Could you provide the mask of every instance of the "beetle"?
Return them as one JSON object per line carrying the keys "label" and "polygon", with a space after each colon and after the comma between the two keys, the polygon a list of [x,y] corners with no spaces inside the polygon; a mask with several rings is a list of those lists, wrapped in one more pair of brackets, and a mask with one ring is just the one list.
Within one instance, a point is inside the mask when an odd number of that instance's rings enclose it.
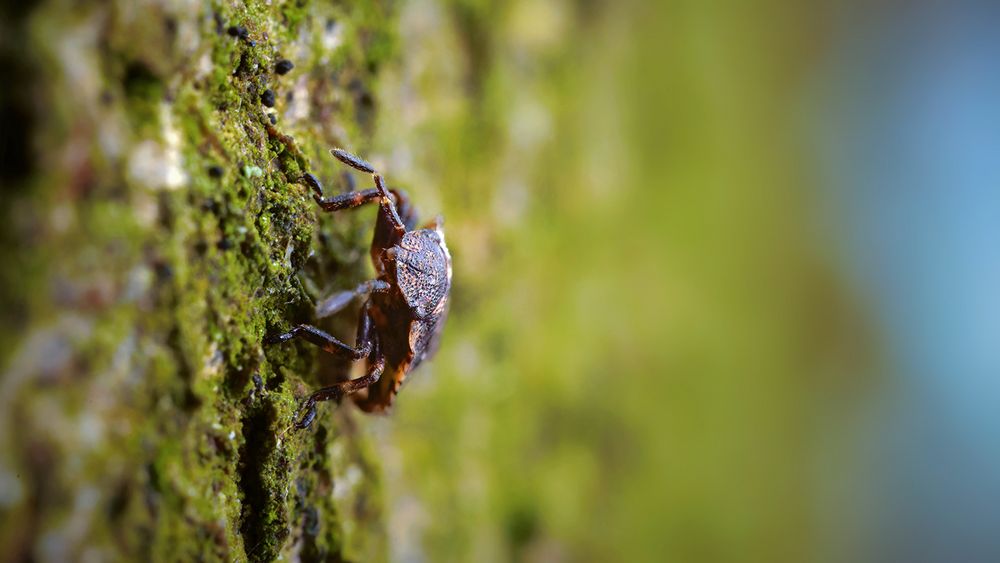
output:
{"label": "beetle", "polygon": [[448,312],[452,275],[451,257],[445,241],[441,217],[417,229],[417,216],[407,197],[400,191],[387,188],[383,177],[370,163],[337,147],[329,152],[341,162],[359,171],[371,174],[376,187],[324,198],[322,185],[313,174],[306,174],[299,180],[313,190],[313,197],[322,210],[330,212],[353,208],[369,203],[379,203],[370,253],[376,276],[351,290],[337,292],[320,302],[317,308],[317,316],[324,317],[343,309],[356,298],[366,298],[360,311],[355,343],[353,347],[310,324],[301,324],[284,333],[267,338],[265,343],[272,344],[299,338],[318,346],[327,353],[355,361],[366,360],[368,365],[364,376],[317,390],[308,397],[300,410],[303,414],[296,424],[299,429],[307,428],[316,417],[316,404],[323,401],[338,400],[349,394],[364,412],[380,412],[389,408],[409,373],[435,353]]}

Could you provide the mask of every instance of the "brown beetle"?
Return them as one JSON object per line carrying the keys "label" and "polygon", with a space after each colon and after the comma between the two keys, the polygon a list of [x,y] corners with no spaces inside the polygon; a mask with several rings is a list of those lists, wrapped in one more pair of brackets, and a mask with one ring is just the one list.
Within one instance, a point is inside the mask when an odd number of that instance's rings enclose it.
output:
{"label": "brown beetle", "polygon": [[311,394],[302,406],[303,416],[295,426],[307,428],[316,416],[316,402],[339,399],[366,389],[368,393],[353,395],[356,404],[365,412],[382,411],[389,407],[408,374],[435,351],[448,310],[452,273],[451,260],[439,219],[419,229],[413,229],[418,219],[406,197],[400,191],[387,189],[383,179],[369,163],[343,150],[334,149],[330,152],[342,162],[358,170],[372,174],[376,187],[325,198],[319,180],[307,173],[301,180],[314,190],[314,198],[324,211],[334,211],[351,208],[377,201],[380,205],[370,252],[377,278],[363,283],[353,290],[339,292],[322,301],[317,308],[317,316],[326,316],[341,310],[357,297],[367,296],[361,309],[355,345],[352,347],[312,325],[302,324],[285,333],[267,338],[268,343],[284,342],[298,336],[329,353],[353,360],[367,359],[367,370],[364,376],[321,389]]}

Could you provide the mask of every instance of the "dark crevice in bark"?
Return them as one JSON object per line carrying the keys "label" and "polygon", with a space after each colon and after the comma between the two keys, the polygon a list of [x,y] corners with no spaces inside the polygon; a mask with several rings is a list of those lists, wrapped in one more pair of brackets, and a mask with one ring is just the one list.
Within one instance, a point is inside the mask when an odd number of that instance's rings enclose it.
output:
{"label": "dark crevice in bark", "polygon": [[244,445],[240,452],[239,465],[240,476],[239,489],[243,499],[240,530],[243,537],[246,554],[250,561],[269,561],[274,559],[288,532],[276,488],[267,483],[266,474],[274,461],[276,440],[272,427],[275,412],[271,403],[261,400],[254,403],[242,419],[245,439]]}

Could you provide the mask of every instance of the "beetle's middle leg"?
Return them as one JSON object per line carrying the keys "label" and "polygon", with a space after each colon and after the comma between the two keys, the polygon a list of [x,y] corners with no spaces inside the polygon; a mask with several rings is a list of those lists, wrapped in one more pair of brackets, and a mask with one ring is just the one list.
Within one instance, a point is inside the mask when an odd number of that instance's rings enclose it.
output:
{"label": "beetle's middle leg", "polygon": [[282,343],[295,338],[300,338],[319,347],[328,353],[353,360],[358,360],[367,356],[370,351],[370,343],[359,343],[359,347],[352,347],[313,325],[305,324],[300,324],[285,333],[268,337],[264,340],[266,344]]}
{"label": "beetle's middle leg", "polygon": [[300,338],[319,347],[328,353],[356,361],[368,356],[372,352],[371,329],[371,320],[367,305],[362,310],[357,333],[356,344],[352,347],[329,334],[314,326],[306,324],[298,325],[288,332],[266,338],[264,342],[268,344],[281,343],[296,338]]}
{"label": "beetle's middle leg", "polygon": [[333,314],[341,310],[351,302],[354,298],[362,296],[372,292],[386,291],[390,289],[389,283],[379,279],[365,281],[352,290],[345,290],[337,292],[319,302],[316,307],[316,314],[317,318],[324,318]]}

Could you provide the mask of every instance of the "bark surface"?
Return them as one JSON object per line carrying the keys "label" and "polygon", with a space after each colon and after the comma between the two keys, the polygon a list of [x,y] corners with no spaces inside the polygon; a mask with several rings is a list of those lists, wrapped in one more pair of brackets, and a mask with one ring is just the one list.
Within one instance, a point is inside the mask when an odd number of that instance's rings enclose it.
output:
{"label": "bark surface", "polygon": [[[364,280],[372,216],[364,211],[323,215],[298,179],[307,170],[325,180],[328,194],[344,188],[339,167],[326,151],[336,145],[365,154],[373,129],[373,93],[381,65],[395,48],[391,7],[379,2],[320,3],[307,0],[223,2],[106,2],[41,2],[6,8],[1,36],[6,85],[0,95],[3,116],[0,275],[3,322],[0,331],[0,552],[7,560],[378,560],[386,555],[378,465],[351,409],[324,408],[309,431],[288,431],[299,403],[309,390],[346,374],[348,369],[300,343],[262,348],[264,336],[312,319],[314,303],[326,293]],[[340,337],[352,339],[354,316],[349,311],[325,326]]]}

